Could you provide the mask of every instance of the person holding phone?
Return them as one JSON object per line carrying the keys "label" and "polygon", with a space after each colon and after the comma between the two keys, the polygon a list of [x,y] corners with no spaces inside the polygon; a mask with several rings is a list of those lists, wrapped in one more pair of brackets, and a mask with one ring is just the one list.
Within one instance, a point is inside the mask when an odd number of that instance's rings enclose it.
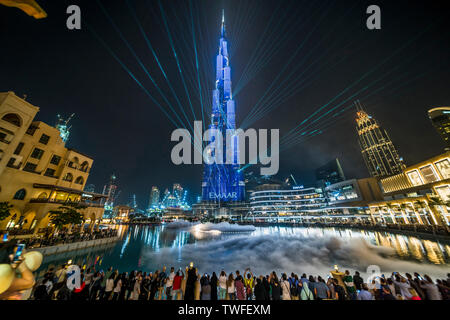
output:
{"label": "person holding phone", "polygon": [[19,273],[20,273],[21,277],[14,277],[10,285],[4,292],[0,293],[0,300],[21,300],[22,296],[21,291],[29,289],[33,287],[35,283],[35,279],[32,273],[28,268],[22,256],[24,252],[25,246],[22,244],[18,244],[13,252],[10,256],[11,262],[10,267]]}

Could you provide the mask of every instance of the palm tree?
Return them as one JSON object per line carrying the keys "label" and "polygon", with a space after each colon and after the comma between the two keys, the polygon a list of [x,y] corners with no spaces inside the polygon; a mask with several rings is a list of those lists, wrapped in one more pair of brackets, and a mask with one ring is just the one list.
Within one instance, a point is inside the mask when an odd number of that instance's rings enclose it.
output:
{"label": "palm tree", "polygon": [[76,210],[85,208],[86,207],[81,205],[75,204],[69,204],[66,206],[61,206],[56,210],[49,211],[50,215],[50,219],[51,223],[55,225],[55,231],[60,229],[64,226],[69,224],[71,225],[75,224],[76,225],[83,223],[85,219],[84,218],[83,214]]}

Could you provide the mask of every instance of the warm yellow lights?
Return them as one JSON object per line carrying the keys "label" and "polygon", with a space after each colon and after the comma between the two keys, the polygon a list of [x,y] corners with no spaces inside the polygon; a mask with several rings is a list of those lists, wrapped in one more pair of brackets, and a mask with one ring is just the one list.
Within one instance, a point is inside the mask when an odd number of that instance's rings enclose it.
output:
{"label": "warm yellow lights", "polygon": [[18,8],[30,16],[34,17],[35,19],[39,19],[47,17],[47,13],[33,0],[0,0],[0,4],[2,4],[9,7],[14,7]]}

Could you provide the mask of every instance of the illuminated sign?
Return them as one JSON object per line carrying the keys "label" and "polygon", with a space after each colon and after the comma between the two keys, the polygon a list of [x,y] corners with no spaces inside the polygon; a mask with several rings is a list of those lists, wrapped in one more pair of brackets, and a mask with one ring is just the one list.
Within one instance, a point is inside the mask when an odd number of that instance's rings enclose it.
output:
{"label": "illuminated sign", "polygon": [[237,199],[237,192],[221,193],[209,192],[209,198],[212,199]]}
{"label": "illuminated sign", "polygon": [[305,187],[302,185],[300,186],[293,186],[292,189],[295,190],[302,189]]}

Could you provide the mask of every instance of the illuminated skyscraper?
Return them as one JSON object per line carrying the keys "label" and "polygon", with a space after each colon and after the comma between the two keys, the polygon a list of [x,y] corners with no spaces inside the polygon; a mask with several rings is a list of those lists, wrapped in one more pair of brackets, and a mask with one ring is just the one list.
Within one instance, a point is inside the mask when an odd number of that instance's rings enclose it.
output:
{"label": "illuminated skyscraper", "polygon": [[439,107],[428,110],[428,114],[430,119],[433,125],[441,137],[444,141],[446,146],[446,150],[450,149],[450,107]]}
{"label": "illuminated skyscraper", "polygon": [[396,149],[385,130],[379,126],[378,122],[364,111],[359,101],[355,102],[357,110],[356,126],[358,134],[358,139],[364,161],[371,176],[376,177],[382,177],[401,173],[404,166],[400,157]]}
{"label": "illuminated skyscraper", "polygon": [[[205,164],[202,185],[202,197],[203,201],[214,202],[225,202],[240,201],[244,200],[245,194],[245,186],[237,159],[239,154],[237,136],[234,136],[234,148],[227,150],[225,142],[223,145],[223,164]],[[216,60],[216,75],[215,88],[212,93],[212,106],[211,123],[208,128],[220,131],[223,137],[226,137],[226,130],[236,130],[235,115],[235,103],[232,98],[231,81],[231,68],[229,62],[229,57],[225,29],[224,13],[222,17],[221,35],[219,43],[219,51]],[[227,152],[231,154],[235,164],[225,164]]]}
{"label": "illuminated skyscraper", "polygon": [[108,196],[107,197],[105,203],[104,201],[105,209],[106,210],[112,210],[114,205],[114,203],[118,195],[117,188],[118,188],[115,174],[111,174],[110,180],[108,184],[104,186],[103,190],[103,194]]}
{"label": "illuminated skyscraper", "polygon": [[160,192],[158,188],[159,187],[153,186],[151,190],[149,202],[149,209],[152,208],[156,208],[159,206],[160,202]]}
{"label": "illuminated skyscraper", "polygon": [[130,199],[129,206],[135,209],[137,208],[137,206],[136,195],[134,194],[133,193]]}
{"label": "illuminated skyscraper", "polygon": [[172,191],[173,196],[177,199],[178,202],[180,202],[182,201],[183,193],[183,189],[179,183],[174,183],[173,186],[173,193]]}

